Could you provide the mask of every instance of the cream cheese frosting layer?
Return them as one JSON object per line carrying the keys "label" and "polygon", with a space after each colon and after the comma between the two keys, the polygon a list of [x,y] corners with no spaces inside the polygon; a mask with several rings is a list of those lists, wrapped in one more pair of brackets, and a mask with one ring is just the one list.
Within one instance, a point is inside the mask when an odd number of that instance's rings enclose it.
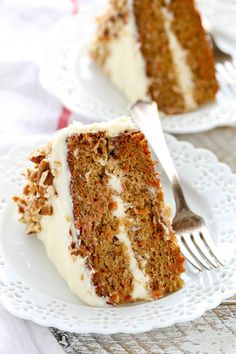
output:
{"label": "cream cheese frosting layer", "polygon": [[125,131],[129,131],[135,129],[135,125],[134,124],[130,118],[125,116],[122,116],[113,120],[109,122],[104,122],[94,123],[86,125],[83,124],[75,121],[66,128],[58,132],[58,135],[62,135],[67,136],[74,133],[94,133],[98,131],[102,131],[106,132],[108,136],[112,137],[117,135]]}
{"label": "cream cheese frosting layer", "polygon": [[70,174],[67,166],[67,162],[66,158],[67,154],[66,147],[66,134],[62,134],[52,142],[52,152],[49,157],[49,164],[51,169],[56,169],[57,173],[53,182],[58,195],[56,198],[51,201],[53,209],[53,216],[42,218],[41,225],[41,231],[38,235],[38,237],[44,244],[49,258],[57,268],[59,272],[68,284],[72,292],[79,296],[79,298],[88,304],[94,306],[104,306],[106,303],[106,299],[97,296],[94,288],[91,282],[91,273],[86,267],[86,259],[79,256],[75,257],[70,254],[70,246],[72,241],[70,231],[73,227],[72,201],[71,199],[69,187],[70,183]]}
{"label": "cream cheese frosting layer", "polygon": [[187,52],[181,45],[171,28],[171,24],[173,19],[173,15],[167,9],[163,7],[162,12],[164,19],[164,25],[167,36],[169,41],[169,45],[176,72],[180,89],[183,96],[184,101],[186,110],[194,110],[197,106],[194,97],[194,85],[192,73],[190,68],[187,62]]}
{"label": "cream cheese frosting layer", "polygon": [[122,184],[122,174],[119,178],[115,175],[110,174],[109,176],[110,178],[108,184],[114,192],[113,200],[117,203],[117,208],[113,211],[113,215],[118,218],[121,222],[117,236],[120,242],[124,244],[129,260],[129,270],[133,277],[133,290],[131,295],[134,300],[138,299],[149,300],[151,299],[148,289],[149,278],[147,274],[145,274],[145,270],[140,268],[136,259],[133,251],[131,242],[129,238],[127,229],[122,222],[123,220],[131,221],[126,214],[126,210],[129,205],[123,201],[121,197],[121,193],[123,189]]}
{"label": "cream cheese frosting layer", "polygon": [[129,6],[128,23],[124,27],[122,31],[117,38],[111,40],[108,49],[110,54],[106,60],[104,66],[104,70],[110,78],[113,83],[125,94],[131,103],[133,103],[139,99],[147,100],[148,98],[149,79],[146,74],[146,65],[140,49],[140,45],[138,39],[137,30],[133,13],[133,6],[132,1],[127,2]]}
{"label": "cream cheese frosting layer", "polygon": [[114,136],[124,131],[133,130],[135,126],[130,119],[125,117],[121,117],[108,123],[103,122],[86,125],[75,122],[68,127],[60,131],[56,134],[54,139],[50,141],[52,145],[52,152],[48,156],[50,168],[56,172],[53,183],[58,196],[50,200],[53,208],[53,215],[49,217],[42,217],[41,224],[41,231],[37,236],[44,244],[49,258],[55,265],[62,276],[68,284],[72,292],[76,294],[79,298],[88,304],[94,306],[106,306],[106,298],[98,297],[91,280],[92,273],[86,266],[86,259],[79,256],[72,256],[70,252],[71,239],[70,230],[74,229],[72,206],[72,201],[69,188],[70,184],[70,174],[67,162],[67,156],[66,137],[74,133],[81,133],[101,131],[106,131],[109,136]]}

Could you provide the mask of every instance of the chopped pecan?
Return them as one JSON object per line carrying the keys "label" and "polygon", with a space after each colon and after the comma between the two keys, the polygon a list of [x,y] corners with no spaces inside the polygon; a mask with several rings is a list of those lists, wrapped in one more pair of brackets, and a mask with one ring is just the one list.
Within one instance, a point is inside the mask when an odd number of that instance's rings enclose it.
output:
{"label": "chopped pecan", "polygon": [[51,205],[44,205],[44,207],[43,205],[39,211],[39,214],[42,215],[46,216],[48,215],[52,215],[53,213],[53,209]]}
{"label": "chopped pecan", "polygon": [[40,197],[38,196],[44,197],[46,192],[44,187],[39,185],[37,187],[37,191],[36,196],[37,196]]}
{"label": "chopped pecan", "polygon": [[44,185],[50,186],[51,185],[52,185],[53,180],[53,176],[50,170],[49,170],[46,177],[45,182],[44,180]]}
{"label": "chopped pecan", "polygon": [[38,165],[51,151],[51,143],[48,143],[44,148],[40,149],[37,150],[30,154],[29,159],[31,161]]}
{"label": "chopped pecan", "polygon": [[19,211],[21,215],[20,222],[27,224],[27,233],[30,234],[39,232],[41,229],[40,221],[41,223],[42,216],[53,215],[53,210],[52,206],[48,203],[48,199],[57,197],[56,191],[53,186],[53,175],[50,169],[49,163],[47,159],[47,155],[51,152],[51,143],[46,145],[43,149],[37,151],[30,155],[30,159],[35,165],[33,169],[27,168],[24,175],[28,181],[23,190],[23,196],[21,197],[16,196],[12,199],[17,203]]}
{"label": "chopped pecan", "polygon": [[41,151],[37,151],[33,153],[29,156],[29,160],[36,164],[38,164],[45,158],[45,154]]}
{"label": "chopped pecan", "polygon": [[28,223],[26,230],[27,234],[31,234],[40,232],[41,228],[40,223],[30,223],[29,225]]}
{"label": "chopped pecan", "polygon": [[35,170],[30,170],[29,175],[29,177],[28,177],[31,182],[36,182],[37,178],[37,171]]}
{"label": "chopped pecan", "polygon": [[31,195],[35,195],[37,191],[37,185],[36,187],[35,183],[32,183],[29,187],[29,192]]}
{"label": "chopped pecan", "polygon": [[45,185],[46,186],[52,185],[53,177],[52,172],[51,174],[50,170],[46,170],[48,171],[44,171],[41,176],[39,181],[39,185],[41,186]]}
{"label": "chopped pecan", "polygon": [[58,175],[58,170],[54,168],[51,169],[51,174],[52,172],[53,177],[57,177]]}
{"label": "chopped pecan", "polygon": [[51,185],[49,185],[46,190],[45,197],[48,198],[52,198],[52,199],[56,197],[57,195],[55,188]]}
{"label": "chopped pecan", "polygon": [[21,212],[23,214],[25,210],[25,208],[21,206],[18,206],[18,210],[20,214]]}
{"label": "chopped pecan", "polygon": [[28,195],[30,192],[30,185],[29,184],[25,185],[25,186],[23,190],[23,193],[24,195]]}
{"label": "chopped pecan", "polygon": [[14,196],[13,199],[19,206],[26,206],[27,204],[25,200],[24,199],[17,196]]}
{"label": "chopped pecan", "polygon": [[49,170],[49,162],[46,160],[42,160],[39,165],[38,167],[37,174],[37,183],[39,183],[40,178],[43,172]]}

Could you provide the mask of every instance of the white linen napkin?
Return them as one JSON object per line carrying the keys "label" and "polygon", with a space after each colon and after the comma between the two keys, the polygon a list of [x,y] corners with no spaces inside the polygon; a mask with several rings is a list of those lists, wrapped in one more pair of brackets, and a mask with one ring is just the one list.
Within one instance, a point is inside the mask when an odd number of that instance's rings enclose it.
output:
{"label": "white linen napkin", "polygon": [[15,317],[11,315],[7,312],[0,306],[0,354],[60,354],[64,353],[64,352],[59,345],[56,340],[48,329],[48,328],[40,326],[36,324],[31,321],[25,321]]}
{"label": "white linen napkin", "polygon": [[[0,0],[0,121],[0,156],[5,154],[12,146],[33,140],[36,135],[46,135],[51,133],[58,127],[59,121],[65,111],[58,99],[47,93],[40,85],[38,78],[38,60],[41,54],[48,28],[57,19],[75,12],[78,4],[76,0]],[[49,330],[30,321],[26,321],[15,317],[10,314],[0,305],[0,354],[59,354],[63,351]]]}

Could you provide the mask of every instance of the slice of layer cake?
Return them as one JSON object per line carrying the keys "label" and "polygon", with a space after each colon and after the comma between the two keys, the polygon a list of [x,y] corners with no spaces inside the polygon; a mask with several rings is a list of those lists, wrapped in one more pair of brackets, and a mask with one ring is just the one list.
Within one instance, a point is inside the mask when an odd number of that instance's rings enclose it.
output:
{"label": "slice of layer cake", "polygon": [[192,0],[110,0],[110,6],[106,14],[98,20],[97,36],[91,48],[91,56],[132,103],[139,99],[145,100],[149,98],[157,102],[159,109],[167,114],[171,114],[194,110],[200,105],[214,100],[218,87],[215,75],[214,59],[209,42],[202,26],[200,16]]}
{"label": "slice of layer cake", "polygon": [[100,306],[108,304],[122,304],[134,301],[156,299],[181,288],[183,283],[179,275],[183,272],[183,259],[170,224],[170,212],[163,199],[163,192],[147,142],[143,134],[135,128],[130,119],[122,117],[110,122],[87,125],[76,123],[56,133],[53,139],[44,147],[31,155],[30,159],[34,163],[34,167],[26,171],[27,182],[22,195],[14,198],[22,215],[20,220],[27,225],[27,234],[36,233],[39,239],[44,243],[48,256],[54,264],[73,292],[89,305]]}

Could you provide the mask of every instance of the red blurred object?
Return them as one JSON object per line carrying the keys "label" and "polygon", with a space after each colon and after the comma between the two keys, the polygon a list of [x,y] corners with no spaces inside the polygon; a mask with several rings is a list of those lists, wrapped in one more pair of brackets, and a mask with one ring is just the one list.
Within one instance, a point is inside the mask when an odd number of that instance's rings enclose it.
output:
{"label": "red blurred object", "polygon": [[68,127],[69,122],[69,118],[71,114],[71,111],[66,108],[67,107],[62,106],[62,110],[58,120],[57,129],[61,129],[66,127],[67,125]]}

